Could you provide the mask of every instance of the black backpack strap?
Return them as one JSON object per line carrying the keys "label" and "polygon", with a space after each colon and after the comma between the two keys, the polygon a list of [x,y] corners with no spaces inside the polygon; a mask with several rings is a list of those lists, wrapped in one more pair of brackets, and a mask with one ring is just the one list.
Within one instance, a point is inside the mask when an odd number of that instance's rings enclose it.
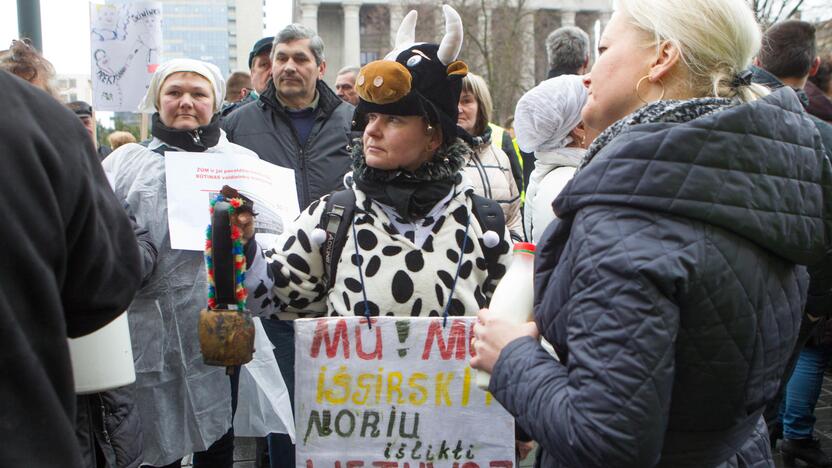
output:
{"label": "black backpack strap", "polygon": [[[488,231],[493,231],[498,235],[501,240],[505,240],[506,227],[505,216],[498,202],[481,196],[471,192],[469,195],[472,201],[473,213],[484,233]],[[500,254],[498,249],[500,242],[497,246],[489,248],[483,245],[484,253],[489,276],[494,277],[494,272],[496,267],[499,263],[499,258]]]}
{"label": "black backpack strap", "polygon": [[327,233],[326,240],[322,247],[322,255],[324,262],[324,270],[327,275],[327,287],[331,288],[337,272],[337,267],[345,242],[347,231],[351,225],[356,202],[355,194],[352,189],[345,189],[332,193],[327,201],[318,226]]}
{"label": "black backpack strap", "polygon": [[482,228],[484,232],[489,230],[494,231],[499,235],[502,240],[504,236],[506,224],[504,214],[499,203],[493,200],[479,195],[472,192],[470,196],[473,206],[473,213]]}

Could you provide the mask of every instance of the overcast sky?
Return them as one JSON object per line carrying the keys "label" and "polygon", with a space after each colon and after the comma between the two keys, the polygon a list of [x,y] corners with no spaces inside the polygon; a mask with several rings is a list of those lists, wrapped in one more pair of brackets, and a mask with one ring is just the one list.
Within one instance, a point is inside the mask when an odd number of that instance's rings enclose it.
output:
{"label": "overcast sky", "polygon": [[[90,74],[89,45],[90,41],[89,26],[89,0],[40,0],[44,54],[53,64],[58,74]],[[12,40],[18,36],[16,0],[0,0],[0,50],[6,49]],[[291,22],[291,10],[292,0],[266,0],[266,30],[273,31]],[[101,0],[92,3],[105,3]],[[247,0],[258,2],[262,0]]]}
{"label": "overcast sky", "polygon": [[[58,74],[90,74],[89,44],[89,9],[87,0],[40,0],[41,7],[44,54],[54,65]],[[17,25],[16,0],[0,0],[0,50],[5,49],[13,38],[17,38]],[[275,31],[290,21],[292,0],[266,0],[266,31]],[[806,0],[807,11],[803,18],[812,19],[818,17],[825,19],[832,17],[832,7],[829,0]]]}

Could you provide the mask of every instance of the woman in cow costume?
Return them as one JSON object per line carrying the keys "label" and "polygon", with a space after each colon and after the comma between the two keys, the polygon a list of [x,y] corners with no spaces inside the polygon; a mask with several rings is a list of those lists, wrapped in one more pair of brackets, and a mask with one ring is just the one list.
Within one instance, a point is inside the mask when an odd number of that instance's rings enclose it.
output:
{"label": "woman in cow costume", "polygon": [[[361,99],[354,114],[353,130],[363,131],[363,137],[354,141],[352,174],[344,179],[349,201],[334,204],[329,200],[344,191],[328,195],[311,204],[287,230],[273,249],[261,254],[253,235],[253,221],[250,215],[240,215],[237,222],[243,231],[249,268],[246,279],[250,310],[284,320],[324,316],[428,316],[473,315],[486,304],[506,268],[510,244],[503,220],[495,226],[480,222],[481,215],[474,206],[471,188],[463,183],[459,172],[470,149],[456,137],[456,115],[462,80],[468,67],[457,59],[463,36],[461,18],[451,7],[443,6],[447,30],[441,44],[414,42],[417,13],[411,10],[398,30],[396,48],[383,59],[367,64],[358,74],[356,86]],[[333,243],[339,246],[340,254],[331,257]]]}

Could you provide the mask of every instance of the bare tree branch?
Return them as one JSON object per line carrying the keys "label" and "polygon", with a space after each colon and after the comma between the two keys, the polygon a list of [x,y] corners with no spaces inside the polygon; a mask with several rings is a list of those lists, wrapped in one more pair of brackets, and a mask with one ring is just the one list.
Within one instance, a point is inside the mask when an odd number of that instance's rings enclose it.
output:
{"label": "bare tree branch", "polygon": [[793,17],[800,12],[805,0],[748,0],[757,20],[763,25],[769,25],[773,23]]}

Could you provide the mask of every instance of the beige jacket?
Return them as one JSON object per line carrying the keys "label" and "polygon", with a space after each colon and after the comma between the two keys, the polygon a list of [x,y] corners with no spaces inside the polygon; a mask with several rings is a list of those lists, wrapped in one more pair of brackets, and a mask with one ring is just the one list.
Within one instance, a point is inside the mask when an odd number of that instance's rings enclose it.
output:
{"label": "beige jacket", "polygon": [[506,221],[506,225],[514,241],[525,239],[524,235],[520,207],[520,194],[512,174],[510,162],[507,155],[499,148],[489,142],[475,146],[462,171],[467,180],[474,188],[477,194],[496,201],[501,205]]}

